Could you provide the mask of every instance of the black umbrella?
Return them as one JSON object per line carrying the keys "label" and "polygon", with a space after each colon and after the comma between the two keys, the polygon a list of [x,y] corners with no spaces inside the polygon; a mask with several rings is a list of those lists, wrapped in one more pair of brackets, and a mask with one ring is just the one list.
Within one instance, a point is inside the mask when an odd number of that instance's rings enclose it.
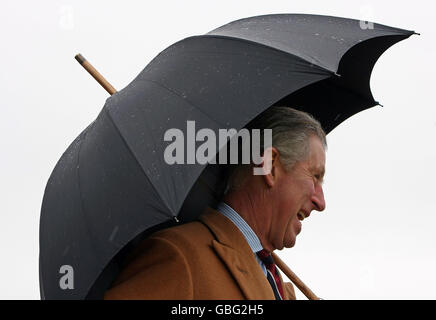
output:
{"label": "black umbrella", "polygon": [[[241,128],[271,105],[279,104],[293,107],[313,114],[328,132],[353,114],[379,104],[373,99],[369,85],[370,74],[377,59],[391,45],[410,36],[413,32],[377,24],[364,24],[357,20],[315,15],[283,14],[253,17],[232,22],[201,36],[190,37],[176,43],[159,54],[127,87],[111,96],[96,119],[79,135],[62,156],[48,181],[42,205],[40,225],[40,289],[42,299],[71,299],[100,298],[116,275],[124,256],[134,244],[153,231],[166,226],[193,220],[209,205],[213,205],[222,194],[224,166],[201,164],[182,164],[168,165],[164,160],[164,152],[169,143],[164,141],[164,133],[172,127],[186,132],[187,120],[194,120],[197,129],[209,128],[217,132],[219,128]],[[61,284],[67,270],[74,281],[67,286]]]}

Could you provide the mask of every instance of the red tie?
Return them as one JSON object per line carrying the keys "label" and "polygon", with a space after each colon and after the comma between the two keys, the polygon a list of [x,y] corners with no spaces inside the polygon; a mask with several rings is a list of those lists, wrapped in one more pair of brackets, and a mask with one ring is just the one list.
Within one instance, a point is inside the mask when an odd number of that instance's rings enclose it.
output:
{"label": "red tie", "polygon": [[[263,250],[256,252],[256,253],[260,259],[265,265],[267,269],[270,272],[267,272],[267,277],[272,287],[275,294],[277,300],[283,299],[283,291],[278,272],[276,268],[272,257],[270,253],[264,249]],[[280,293],[280,297],[277,296],[277,292],[275,291],[278,289]],[[273,280],[275,282],[275,287],[273,282],[272,284]],[[274,278],[272,280],[271,274]]]}

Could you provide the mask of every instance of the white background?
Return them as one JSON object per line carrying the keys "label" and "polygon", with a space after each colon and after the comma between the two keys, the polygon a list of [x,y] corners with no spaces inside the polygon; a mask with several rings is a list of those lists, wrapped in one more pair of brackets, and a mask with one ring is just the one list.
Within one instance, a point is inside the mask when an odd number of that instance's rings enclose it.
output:
{"label": "white background", "polygon": [[320,296],[326,299],[434,299],[436,282],[436,214],[435,205],[436,159],[435,58],[435,8],[432,1],[327,1],[213,1],[209,0],[195,1],[3,1],[0,8],[1,47],[0,54],[0,153],[0,299],[39,299],[38,261],[39,247],[39,216],[45,184],[58,159],[73,140],[99,113],[108,95],[79,65],[73,58],[79,51],[118,89],[122,89],[161,51],[173,43],[188,36],[203,34],[219,26],[240,18],[271,13],[313,13],[362,19],[420,32],[422,36],[414,36],[392,47],[379,59],[372,74],[371,85],[374,97],[384,105],[358,114],[339,126],[328,136],[327,171],[325,189],[327,208],[323,213],[314,213],[304,223],[296,247],[278,252],[288,265]]}

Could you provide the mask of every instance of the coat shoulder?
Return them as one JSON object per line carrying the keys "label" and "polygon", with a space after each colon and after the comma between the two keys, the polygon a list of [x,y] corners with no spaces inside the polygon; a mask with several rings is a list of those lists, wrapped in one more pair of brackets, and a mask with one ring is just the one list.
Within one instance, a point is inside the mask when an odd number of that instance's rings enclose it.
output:
{"label": "coat shoulder", "polygon": [[194,287],[192,276],[192,262],[202,255],[205,248],[211,246],[213,237],[206,227],[200,222],[195,221],[161,230],[156,232],[145,239],[136,247],[125,262],[125,266],[109,290],[105,293],[105,299],[193,299]]}
{"label": "coat shoulder", "polygon": [[150,236],[152,238],[166,239],[177,246],[181,247],[186,246],[198,246],[199,242],[211,242],[214,238],[208,228],[202,223],[198,221],[194,221],[185,224],[161,230],[155,233]]}

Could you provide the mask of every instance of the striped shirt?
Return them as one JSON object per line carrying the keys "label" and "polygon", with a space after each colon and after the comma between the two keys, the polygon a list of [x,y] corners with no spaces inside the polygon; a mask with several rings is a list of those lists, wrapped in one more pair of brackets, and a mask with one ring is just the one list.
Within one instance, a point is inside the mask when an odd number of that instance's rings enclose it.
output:
{"label": "striped shirt", "polygon": [[256,253],[257,252],[262,250],[263,248],[258,237],[247,223],[234,209],[224,202],[220,202],[216,209],[234,223],[244,236],[250,247],[265,276],[267,276],[267,270],[265,265],[259,258]]}

